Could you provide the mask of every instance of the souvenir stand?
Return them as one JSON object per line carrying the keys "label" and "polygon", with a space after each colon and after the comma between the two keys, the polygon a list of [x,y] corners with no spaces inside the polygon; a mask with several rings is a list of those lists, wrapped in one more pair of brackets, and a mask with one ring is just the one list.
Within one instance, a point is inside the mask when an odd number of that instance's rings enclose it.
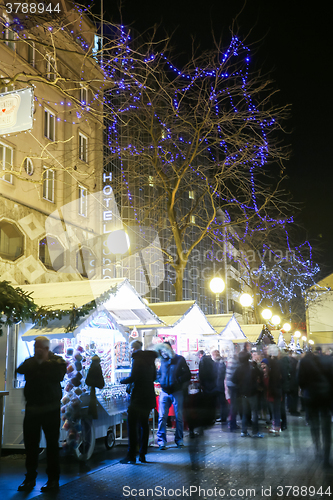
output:
{"label": "souvenir stand", "polygon": [[[33,354],[33,344],[36,336],[45,334],[50,340],[50,349],[65,358],[67,365],[67,373],[63,382],[61,445],[74,450],[79,459],[88,459],[93,451],[96,438],[104,437],[106,447],[111,448],[117,440],[122,441],[122,425],[128,405],[125,385],[119,384],[119,380],[129,374],[130,362],[128,347],[129,332],[127,327],[118,323],[107,307],[112,304],[114,311],[118,311],[116,304],[120,288],[127,298],[118,315],[125,317],[125,311],[131,316],[130,299],[131,294],[136,297],[136,293],[127,280],[97,280],[92,283],[87,281],[45,284],[21,287],[30,293],[37,304],[46,306],[54,310],[61,310],[60,317],[48,322],[47,326],[39,328],[32,325],[18,324],[8,337],[8,352],[13,355],[7,357],[7,376],[6,385],[10,391],[10,397],[5,407],[3,448],[23,448],[23,438],[22,431],[24,411],[24,400],[23,396],[24,378],[15,374],[15,368],[26,358]],[[97,405],[97,419],[92,419],[88,412],[90,398],[89,389],[84,383],[92,358],[96,353],[100,359],[105,385],[103,389],[96,389]],[[81,313],[71,331],[67,331],[70,310],[73,302]],[[156,317],[151,312],[152,320],[156,324]],[[42,439],[41,446],[46,445]]]}

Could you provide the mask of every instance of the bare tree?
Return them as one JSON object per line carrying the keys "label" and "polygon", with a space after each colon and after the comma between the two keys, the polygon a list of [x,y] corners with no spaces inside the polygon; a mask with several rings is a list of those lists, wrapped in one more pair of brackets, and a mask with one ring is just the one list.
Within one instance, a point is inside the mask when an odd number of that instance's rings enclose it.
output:
{"label": "bare tree", "polygon": [[[193,58],[180,70],[170,63],[167,54],[169,40],[165,41],[167,48],[152,43],[148,46],[144,57],[136,61],[137,82],[125,88],[121,81],[117,88],[123,91],[124,98],[117,97],[113,90],[109,96],[109,104],[113,109],[113,119],[108,128],[108,152],[110,163],[117,167],[118,175],[114,177],[114,189],[121,200],[124,216],[129,222],[153,224],[163,237],[163,248],[167,262],[175,271],[176,300],[182,300],[184,272],[192,252],[208,237],[215,245],[224,245],[228,228],[264,219],[268,205],[279,206],[279,194],[273,178],[276,165],[283,172],[283,160],[288,157],[288,150],[280,144],[282,124],[288,113],[287,107],[274,106],[272,98],[275,92],[270,81],[259,74],[251,73],[250,51],[234,34],[229,45],[224,51],[219,45],[214,50]],[[133,48],[122,62],[124,66],[129,65]],[[171,246],[176,249],[174,258]],[[264,174],[271,172],[272,178]]]}

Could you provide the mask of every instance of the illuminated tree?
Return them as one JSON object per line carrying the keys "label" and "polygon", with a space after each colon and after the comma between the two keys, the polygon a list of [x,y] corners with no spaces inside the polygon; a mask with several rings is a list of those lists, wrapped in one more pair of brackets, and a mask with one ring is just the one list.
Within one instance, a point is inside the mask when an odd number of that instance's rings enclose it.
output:
{"label": "illuminated tree", "polygon": [[[251,72],[251,51],[233,34],[229,46],[224,50],[220,47],[193,58],[179,71],[167,58],[167,48],[151,43],[140,57],[131,44],[121,66],[129,72],[135,67],[136,81],[120,79],[108,94],[107,105],[114,110],[107,127],[107,153],[111,169],[119,174],[114,176],[113,185],[128,223],[153,224],[162,236],[166,262],[175,272],[176,300],[182,300],[184,272],[192,252],[208,237],[215,245],[224,245],[228,228],[246,224],[247,220],[265,220],[267,207],[271,204],[279,205],[279,194],[273,178],[277,168],[283,171],[283,161],[289,154],[280,142],[281,123],[286,117],[288,108],[273,106],[271,82]],[[280,224],[275,220],[270,220],[268,224]]]}

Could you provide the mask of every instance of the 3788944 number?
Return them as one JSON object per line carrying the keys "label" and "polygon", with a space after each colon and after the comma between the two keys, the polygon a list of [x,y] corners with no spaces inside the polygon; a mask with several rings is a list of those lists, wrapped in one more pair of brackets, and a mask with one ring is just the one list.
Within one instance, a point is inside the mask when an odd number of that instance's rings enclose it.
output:
{"label": "3788944 number", "polygon": [[321,485],[320,487],[310,486],[277,486],[277,496],[282,497],[297,497],[295,496],[305,497],[309,496],[310,497],[315,495],[324,496],[332,496],[330,485],[325,490]]}
{"label": "3788944 number", "polygon": [[35,2],[27,3],[28,2],[23,3],[19,2],[9,2],[5,4],[7,13],[10,14],[14,13],[15,14],[21,13],[24,14],[38,14],[49,13],[51,14],[55,12],[60,13],[60,3],[53,5],[51,3],[47,4]]}

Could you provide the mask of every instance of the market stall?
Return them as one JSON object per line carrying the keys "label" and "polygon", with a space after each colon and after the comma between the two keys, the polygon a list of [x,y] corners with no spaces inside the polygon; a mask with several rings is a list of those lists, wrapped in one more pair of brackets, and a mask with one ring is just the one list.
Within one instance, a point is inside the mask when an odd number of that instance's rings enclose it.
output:
{"label": "market stall", "polygon": [[[24,379],[15,373],[15,369],[26,358],[33,354],[34,337],[45,334],[50,340],[50,349],[65,358],[67,365],[67,372],[63,384],[61,444],[74,450],[79,459],[87,459],[92,454],[96,437],[105,437],[106,448],[112,447],[116,439],[122,440],[122,425],[127,407],[127,397],[124,386],[119,383],[120,379],[128,375],[130,368],[128,345],[130,330],[123,324],[118,323],[115,316],[125,323],[134,318],[139,322],[156,323],[160,322],[144,303],[127,280],[121,279],[47,284],[23,287],[31,294],[37,304],[47,306],[50,310],[59,311],[58,317],[48,321],[47,326],[39,327],[25,324],[15,325],[8,337],[7,375],[6,384],[11,394],[5,407],[3,448],[23,448],[23,435],[24,399],[23,395]],[[98,419],[93,419],[89,413],[90,388],[86,386],[85,379],[92,359],[96,354],[99,358],[105,382],[104,389],[96,389]],[[77,316],[73,322],[73,313]],[[45,445],[42,439],[41,446]]]}

